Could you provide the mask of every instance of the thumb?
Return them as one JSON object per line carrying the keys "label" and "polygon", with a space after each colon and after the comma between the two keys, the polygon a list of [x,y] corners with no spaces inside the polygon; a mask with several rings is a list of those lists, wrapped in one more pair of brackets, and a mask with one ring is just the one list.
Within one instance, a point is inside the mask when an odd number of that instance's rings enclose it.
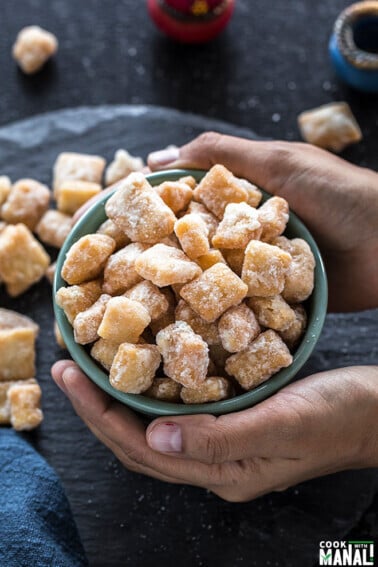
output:
{"label": "thumb", "polygon": [[151,153],[148,157],[148,165],[152,171],[170,168],[189,168],[208,169],[219,162],[229,169],[237,176],[245,178],[263,187],[272,193],[279,188],[292,171],[292,157],[295,144],[277,141],[254,141],[236,137],[228,136],[213,132],[207,132],[180,148],[174,147]]}
{"label": "thumb", "polygon": [[151,423],[146,431],[147,442],[150,447],[156,451],[178,457],[195,460],[208,464],[220,463],[241,460],[253,457],[276,457],[283,456],[288,457],[296,455],[293,439],[293,431],[288,422],[287,417],[283,415],[284,410],[267,410],[257,407],[245,411],[216,418],[210,415],[178,416],[169,419],[159,418]]}

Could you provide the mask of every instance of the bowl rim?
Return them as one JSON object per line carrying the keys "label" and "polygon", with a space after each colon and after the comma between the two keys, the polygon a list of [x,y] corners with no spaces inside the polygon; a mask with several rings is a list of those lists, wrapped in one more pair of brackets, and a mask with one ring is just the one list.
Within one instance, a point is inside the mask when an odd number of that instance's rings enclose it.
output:
{"label": "bowl rim", "polygon": [[[55,317],[63,339],[72,358],[91,380],[106,393],[126,405],[139,412],[153,417],[179,415],[188,415],[204,413],[215,415],[221,415],[249,408],[264,400],[292,381],[311,355],[320,336],[325,320],[327,309],[328,287],[324,263],[319,249],[312,235],[296,214],[290,211],[289,224],[293,232],[297,232],[310,246],[315,258],[315,285],[310,300],[313,304],[305,333],[297,349],[293,354],[293,361],[290,366],[281,370],[266,381],[252,390],[227,400],[202,404],[192,404],[188,405],[161,401],[139,394],[127,394],[113,388],[110,384],[108,375],[89,354],[84,346],[77,344],[74,340],[73,329],[64,312],[55,302],[55,294],[62,287],[66,287],[66,283],[61,276],[61,269],[68,250],[83,234],[90,234],[86,228],[94,213],[105,216],[94,231],[106,220],[105,204],[117,187],[112,191],[107,192],[87,210],[74,226],[64,242],[57,259],[53,287],[53,302]],[[156,172],[146,175],[147,180],[154,186],[166,181],[173,181],[185,176],[193,176],[198,181],[206,174],[206,170],[192,169],[175,169]],[[273,196],[263,190],[263,201]]]}

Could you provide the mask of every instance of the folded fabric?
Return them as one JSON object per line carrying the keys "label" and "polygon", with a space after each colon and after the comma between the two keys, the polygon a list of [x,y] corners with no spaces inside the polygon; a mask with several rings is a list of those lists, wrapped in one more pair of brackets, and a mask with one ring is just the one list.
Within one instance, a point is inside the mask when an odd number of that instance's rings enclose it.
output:
{"label": "folded fabric", "polygon": [[57,475],[41,456],[19,435],[13,431],[0,428],[0,566],[7,567],[79,567],[88,565],[71,512],[70,507]]}

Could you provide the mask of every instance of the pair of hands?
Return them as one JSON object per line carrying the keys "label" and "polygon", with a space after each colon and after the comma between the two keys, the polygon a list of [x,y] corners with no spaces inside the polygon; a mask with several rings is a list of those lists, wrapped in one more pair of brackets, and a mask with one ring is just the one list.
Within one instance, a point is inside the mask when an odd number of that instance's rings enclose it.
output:
{"label": "pair of hands", "polygon": [[[284,489],[307,479],[349,468],[378,466],[378,367],[354,367],[335,370],[314,375],[290,385],[255,407],[241,412],[216,418],[209,415],[185,416],[156,419],[146,429],[137,416],[97,388],[72,361],[59,361],[52,367],[52,375],[58,385],[70,399],[75,409],[95,435],[108,446],[127,468],[168,482],[196,485],[209,489],[228,501],[246,501],[271,491]],[[330,292],[330,309],[336,311],[350,311],[378,306],[378,174],[352,165],[337,157],[309,145],[283,142],[258,142],[207,133],[180,149],[171,149],[149,155],[149,165],[152,170],[177,167],[192,167],[207,169],[216,163],[222,163],[237,175],[249,179],[269,192],[287,199],[292,210],[297,213],[312,231],[320,246],[327,266]]]}

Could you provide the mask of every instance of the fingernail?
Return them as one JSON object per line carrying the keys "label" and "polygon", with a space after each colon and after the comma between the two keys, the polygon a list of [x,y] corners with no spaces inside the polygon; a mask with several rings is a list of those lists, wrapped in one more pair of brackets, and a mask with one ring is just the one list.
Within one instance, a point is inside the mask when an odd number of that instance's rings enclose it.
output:
{"label": "fingernail", "polygon": [[75,375],[76,371],[73,367],[67,367],[63,372],[62,377],[62,381],[64,385],[65,389],[65,393],[68,393],[72,395],[72,388],[70,383],[70,379]]}
{"label": "fingernail", "polygon": [[164,453],[180,453],[182,450],[182,438],[181,429],[176,423],[166,423],[157,425],[152,430],[149,436],[149,446],[156,451]]}
{"label": "fingernail", "polygon": [[158,151],[150,153],[148,157],[148,162],[151,167],[161,167],[169,164],[178,160],[180,153],[179,148],[175,147],[174,145],[163,150]]}

